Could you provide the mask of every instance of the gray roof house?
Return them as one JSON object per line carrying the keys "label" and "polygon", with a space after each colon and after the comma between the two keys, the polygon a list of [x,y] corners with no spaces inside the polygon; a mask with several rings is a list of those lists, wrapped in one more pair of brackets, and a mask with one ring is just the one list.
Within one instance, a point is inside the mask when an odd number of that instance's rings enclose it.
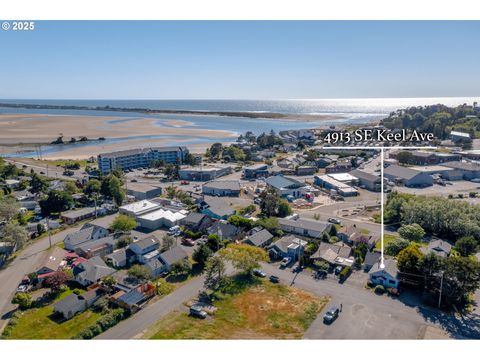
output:
{"label": "gray roof house", "polygon": [[275,189],[279,196],[285,197],[288,196],[293,196],[294,198],[298,198],[303,196],[306,194],[307,190],[306,184],[292,178],[279,175],[268,177],[265,181],[268,186]]}
{"label": "gray roof house", "polygon": [[54,304],[54,312],[61,314],[65,319],[69,319],[76,315],[76,314],[84,311],[93,304],[96,300],[100,298],[103,293],[99,288],[96,288],[79,295],[75,294],[71,294]]}
{"label": "gray roof house", "polygon": [[240,184],[238,180],[216,180],[205,183],[202,187],[202,193],[204,194],[216,196],[240,196]]}
{"label": "gray roof house", "polygon": [[202,232],[211,225],[212,221],[207,215],[200,213],[194,212],[190,212],[186,217],[180,220],[180,225],[181,225],[188,229],[192,231],[202,231]]}
{"label": "gray roof house", "polygon": [[392,181],[401,183],[408,187],[425,187],[433,185],[433,180],[432,176],[426,173],[422,172],[409,168],[393,164],[384,169],[384,176],[388,179]]}
{"label": "gray roof house", "polygon": [[200,205],[200,212],[214,219],[222,219],[226,220],[231,216],[235,214],[235,209],[233,209],[228,202],[221,198],[208,196],[205,196],[203,200]]}
{"label": "gray roof house", "polygon": [[329,223],[315,220],[311,219],[299,219],[295,220],[290,218],[283,218],[279,220],[279,224],[281,228],[284,232],[298,234],[296,235],[306,236],[314,238],[318,238],[324,233],[329,231],[333,225]]}
{"label": "gray roof house", "polygon": [[221,240],[233,240],[239,237],[240,233],[240,228],[237,227],[229,223],[221,221],[216,221],[211,227],[207,229],[208,234],[211,235],[211,234],[215,234],[219,236]]}
{"label": "gray roof house", "polygon": [[437,256],[444,257],[448,257],[450,254],[452,247],[448,242],[438,239],[430,241],[427,247],[422,247],[421,246],[420,251],[426,255],[432,253],[436,254]]}
{"label": "gray roof house", "polygon": [[117,250],[110,254],[106,256],[105,255],[105,260],[110,264],[115,267],[119,268],[126,267],[129,263],[135,259],[135,253],[129,249],[127,248],[123,248]]}
{"label": "gray roof house", "polygon": [[164,265],[166,271],[170,271],[172,265],[183,260],[188,258],[188,254],[183,248],[179,246],[176,246],[160,254],[159,259]]}
{"label": "gray roof house", "polygon": [[113,235],[101,238],[97,240],[92,240],[82,243],[75,248],[75,253],[80,256],[86,258],[90,258],[96,256],[105,256],[113,252],[116,247],[117,240],[116,240]]}
{"label": "gray roof house", "polygon": [[376,285],[382,285],[387,288],[397,288],[400,281],[398,277],[398,270],[397,265],[395,260],[390,258],[391,259],[385,259],[384,263],[384,267],[382,270],[380,262],[375,263],[368,272],[370,281]]}
{"label": "gray roof house", "polygon": [[108,266],[100,257],[96,256],[91,258],[86,261],[79,264],[73,268],[74,279],[79,283],[84,286],[88,286],[98,282],[103,278],[112,274],[116,271]]}
{"label": "gray roof house", "polygon": [[334,244],[327,243],[325,242],[321,242],[318,249],[309,259],[316,260],[322,260],[327,262],[333,265],[351,265],[354,262],[346,261],[350,256],[352,250],[350,246],[346,245],[341,242]]}
{"label": "gray roof house", "polygon": [[304,248],[307,244],[307,241],[302,240],[298,238],[293,235],[289,235],[281,238],[272,244],[268,247],[268,251],[271,257],[275,258],[279,258],[290,257],[296,260],[302,253],[303,255]]}
{"label": "gray roof house", "polygon": [[135,258],[138,262],[142,263],[146,263],[150,260],[155,256],[158,255],[158,250],[160,246],[160,240],[153,235],[150,235],[146,237],[132,243],[128,245],[128,249],[135,254]]}
{"label": "gray roof house", "polygon": [[97,225],[89,224],[84,224],[81,229],[75,232],[69,234],[65,237],[64,242],[64,247],[66,250],[73,251],[81,244],[88,241],[95,240],[105,237],[110,234],[109,233],[108,229],[102,227]]}
{"label": "gray roof house", "polygon": [[363,266],[365,272],[368,272],[373,266],[374,265],[379,262],[381,257],[381,253],[377,251],[368,251],[365,256],[365,258]]}
{"label": "gray roof house", "polygon": [[246,244],[258,247],[265,247],[271,244],[272,241],[274,236],[266,229],[260,229],[254,230],[257,228],[254,228],[250,234],[243,242]]}

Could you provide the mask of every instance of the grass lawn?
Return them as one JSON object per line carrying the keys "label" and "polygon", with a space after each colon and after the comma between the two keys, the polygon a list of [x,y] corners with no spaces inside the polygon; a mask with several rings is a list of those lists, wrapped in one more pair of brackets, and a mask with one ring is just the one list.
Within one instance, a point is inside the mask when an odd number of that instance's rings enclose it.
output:
{"label": "grass lawn", "polygon": [[215,301],[214,305],[217,309],[214,315],[204,320],[199,319],[188,316],[186,311],[175,311],[168,315],[145,334],[145,338],[158,339],[268,339],[299,339],[328,301],[328,298],[320,298],[301,290],[281,285],[272,284],[267,281],[257,280],[255,284],[238,287],[238,291],[234,291],[227,295],[222,295],[220,300]]}
{"label": "grass lawn", "polygon": [[[389,234],[384,234],[384,247],[386,247],[389,242],[398,238],[397,236]],[[378,241],[376,244],[375,248],[378,250],[381,250],[381,241]]]}
{"label": "grass lawn", "polygon": [[[90,310],[81,313],[66,321],[59,322],[52,318],[53,310],[53,304],[39,308],[29,309],[22,314],[15,325],[12,326],[11,333],[4,338],[11,339],[69,339],[87,327],[94,324],[101,316],[101,313],[97,313]],[[59,295],[55,302],[71,294],[73,290],[67,290]]]}

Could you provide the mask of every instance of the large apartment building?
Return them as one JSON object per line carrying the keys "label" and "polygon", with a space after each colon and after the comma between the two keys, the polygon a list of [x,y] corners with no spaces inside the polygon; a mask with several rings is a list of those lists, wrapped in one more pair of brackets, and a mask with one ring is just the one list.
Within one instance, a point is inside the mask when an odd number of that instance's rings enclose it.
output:
{"label": "large apartment building", "polygon": [[186,147],[151,147],[149,148],[135,149],[99,154],[98,157],[98,165],[102,174],[107,174],[115,169],[119,169],[124,170],[150,166],[151,162],[155,160],[163,160],[167,163],[175,163],[182,164],[185,160],[188,150]]}

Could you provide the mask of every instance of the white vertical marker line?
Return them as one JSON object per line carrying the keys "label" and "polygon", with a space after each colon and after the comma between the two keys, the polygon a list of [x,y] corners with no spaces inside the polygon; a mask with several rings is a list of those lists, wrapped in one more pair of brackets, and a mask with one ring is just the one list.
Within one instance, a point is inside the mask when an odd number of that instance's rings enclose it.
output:
{"label": "white vertical marker line", "polygon": [[381,259],[380,268],[382,269],[385,267],[384,262],[384,149],[382,146],[381,151]]}

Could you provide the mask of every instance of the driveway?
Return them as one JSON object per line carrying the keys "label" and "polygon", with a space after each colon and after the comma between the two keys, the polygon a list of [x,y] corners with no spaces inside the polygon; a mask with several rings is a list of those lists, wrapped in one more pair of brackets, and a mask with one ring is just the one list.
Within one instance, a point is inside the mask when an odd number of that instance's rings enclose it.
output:
{"label": "driveway", "polygon": [[473,314],[464,318],[459,318],[421,305],[416,295],[405,292],[397,299],[391,298],[385,295],[381,296],[377,295],[363,287],[362,273],[355,273],[343,284],[339,284],[335,279],[317,280],[307,273],[294,274],[290,271],[280,269],[274,264],[264,264],[263,267],[267,274],[272,274],[278,276],[282,283],[300,288],[320,296],[331,296],[331,301],[327,306],[342,304],[342,312],[337,320],[331,325],[325,325],[322,318],[326,308],[322,312],[305,333],[304,338],[309,339],[414,339],[423,338],[426,333],[432,333],[432,328],[441,335],[446,334],[454,338],[480,338],[480,316]]}

